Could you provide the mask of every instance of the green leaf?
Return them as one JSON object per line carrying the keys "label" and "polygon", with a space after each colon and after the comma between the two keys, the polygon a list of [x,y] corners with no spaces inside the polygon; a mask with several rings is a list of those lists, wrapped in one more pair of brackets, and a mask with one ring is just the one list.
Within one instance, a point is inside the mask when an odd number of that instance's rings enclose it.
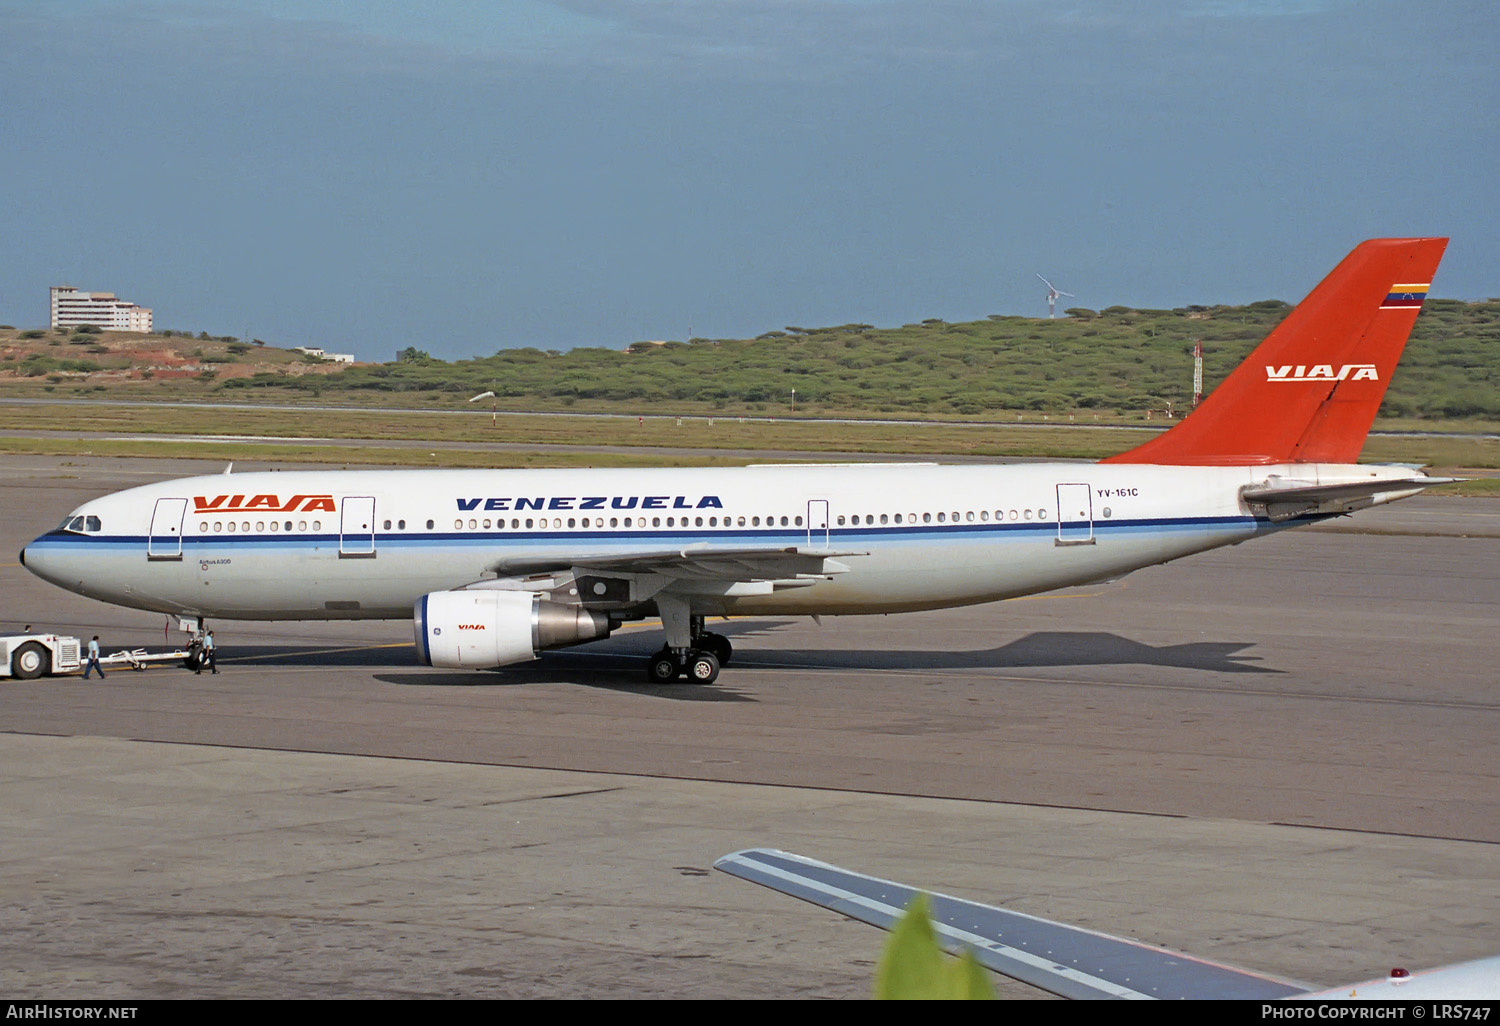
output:
{"label": "green leaf", "polygon": [[995,997],[988,974],[975,960],[972,952],[966,951],[960,960],[946,957],[939,945],[931,922],[928,899],[925,895],[918,895],[892,930],[878,967],[875,983],[875,998],[882,1000],[989,1000]]}

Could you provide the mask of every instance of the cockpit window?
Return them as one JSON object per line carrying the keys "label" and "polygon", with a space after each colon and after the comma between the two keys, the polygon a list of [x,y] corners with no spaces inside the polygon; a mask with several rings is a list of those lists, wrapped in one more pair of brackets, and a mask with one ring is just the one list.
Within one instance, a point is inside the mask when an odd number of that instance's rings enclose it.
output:
{"label": "cockpit window", "polygon": [[102,529],[101,519],[95,515],[70,515],[63,520],[59,526],[59,530],[74,532],[99,533]]}

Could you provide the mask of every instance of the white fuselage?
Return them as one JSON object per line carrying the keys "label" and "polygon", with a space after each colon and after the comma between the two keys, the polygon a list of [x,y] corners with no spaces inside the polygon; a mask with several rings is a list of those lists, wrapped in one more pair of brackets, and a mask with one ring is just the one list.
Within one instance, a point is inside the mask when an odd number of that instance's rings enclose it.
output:
{"label": "white fuselage", "polygon": [[188,478],[136,488],[85,503],[61,527],[35,540],[22,552],[26,568],[63,587],[110,603],[189,616],[255,620],[406,618],[421,595],[458,588],[493,575],[506,560],[599,557],[644,552],[778,546],[833,551],[847,571],[791,588],[726,588],[694,596],[694,612],[709,614],[849,614],[909,611],[992,601],[1106,578],[1287,526],[1254,516],[1239,492],[1274,475],[1328,481],[1371,476],[1368,466],[1177,467],[1078,463],[988,466],[834,465],[642,470],[401,470],[266,472]]}

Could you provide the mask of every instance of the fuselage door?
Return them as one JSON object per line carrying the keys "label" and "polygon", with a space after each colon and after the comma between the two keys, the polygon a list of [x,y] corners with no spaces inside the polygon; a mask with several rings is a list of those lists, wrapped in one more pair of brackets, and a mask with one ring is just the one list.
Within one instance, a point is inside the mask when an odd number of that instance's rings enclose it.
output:
{"label": "fuselage door", "polygon": [[807,544],[811,547],[827,547],[829,542],[829,500],[809,500],[808,505],[808,515],[807,519],[808,529]]}
{"label": "fuselage door", "polygon": [[342,499],[339,557],[375,557],[374,529],[375,521],[375,497],[346,497]]}
{"label": "fuselage door", "polygon": [[1092,489],[1087,483],[1057,484],[1058,514],[1058,532],[1056,544],[1063,545],[1095,544],[1091,501]]}
{"label": "fuselage door", "polygon": [[182,560],[182,540],[181,533],[187,502],[186,498],[164,498],[156,500],[148,536],[147,554],[149,560]]}

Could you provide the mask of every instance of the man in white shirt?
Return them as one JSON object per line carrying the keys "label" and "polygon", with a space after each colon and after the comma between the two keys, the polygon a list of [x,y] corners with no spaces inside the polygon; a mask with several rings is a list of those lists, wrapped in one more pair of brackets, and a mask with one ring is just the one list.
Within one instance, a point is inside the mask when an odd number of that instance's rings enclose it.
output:
{"label": "man in white shirt", "polygon": [[99,661],[99,639],[96,634],[89,643],[87,659],[83,676],[85,680],[89,678],[90,670],[97,670],[102,680],[106,676]]}
{"label": "man in white shirt", "polygon": [[201,675],[204,667],[209,667],[213,674],[217,674],[215,643],[212,630],[209,630],[204,637],[201,654],[196,672]]}

